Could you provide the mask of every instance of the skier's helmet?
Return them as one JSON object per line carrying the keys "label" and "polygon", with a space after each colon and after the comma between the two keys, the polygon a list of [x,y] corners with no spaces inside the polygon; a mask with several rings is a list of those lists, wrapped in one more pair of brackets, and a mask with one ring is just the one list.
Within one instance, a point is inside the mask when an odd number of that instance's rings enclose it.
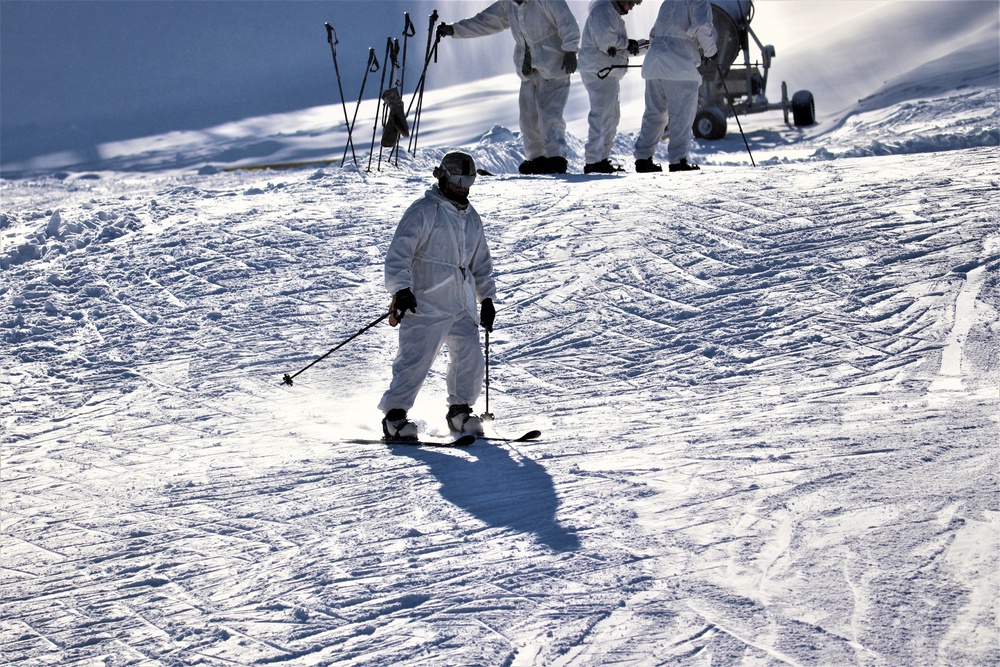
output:
{"label": "skier's helmet", "polygon": [[435,168],[433,174],[442,184],[446,181],[457,187],[469,189],[475,181],[477,173],[475,163],[471,155],[460,151],[452,151],[444,155],[439,166]]}

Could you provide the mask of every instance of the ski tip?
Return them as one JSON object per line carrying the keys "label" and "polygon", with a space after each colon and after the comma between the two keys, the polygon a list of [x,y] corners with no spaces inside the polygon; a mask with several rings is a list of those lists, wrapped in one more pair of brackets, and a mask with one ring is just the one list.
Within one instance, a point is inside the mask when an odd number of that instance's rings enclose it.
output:
{"label": "ski tip", "polygon": [[520,442],[537,439],[541,436],[541,431],[537,430],[531,430],[520,437],[515,441]]}

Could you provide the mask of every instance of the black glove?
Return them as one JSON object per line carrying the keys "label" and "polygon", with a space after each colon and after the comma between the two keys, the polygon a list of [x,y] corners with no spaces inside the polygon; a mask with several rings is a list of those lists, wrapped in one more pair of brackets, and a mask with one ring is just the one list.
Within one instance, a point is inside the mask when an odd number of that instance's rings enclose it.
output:
{"label": "black glove", "polygon": [[395,326],[402,320],[404,315],[407,310],[414,312],[416,311],[417,303],[414,295],[408,287],[400,290],[394,295],[390,311],[390,325]]}
{"label": "black glove", "polygon": [[481,319],[480,323],[488,332],[492,332],[496,313],[494,305],[491,299],[484,299],[481,303]]}
{"label": "black glove", "polygon": [[569,74],[575,73],[577,69],[577,56],[576,52],[569,51],[564,54],[562,68]]}
{"label": "black glove", "polygon": [[612,46],[608,48],[607,52],[608,56],[612,57],[613,59],[617,54],[617,48],[613,46]]}
{"label": "black glove", "polygon": [[530,48],[526,44],[525,48],[525,52],[521,70],[524,77],[530,77],[534,71],[532,67],[532,60]]}
{"label": "black glove", "polygon": [[627,49],[629,54],[636,56],[639,54],[640,47],[638,41],[633,39],[629,39]]}
{"label": "black glove", "polygon": [[698,67],[699,74],[704,78],[712,80],[719,75],[718,64],[718,58],[716,54],[711,57],[702,57],[701,63]]}
{"label": "black glove", "polygon": [[439,38],[446,37],[454,35],[454,26],[446,23],[440,23],[436,29],[437,37]]}

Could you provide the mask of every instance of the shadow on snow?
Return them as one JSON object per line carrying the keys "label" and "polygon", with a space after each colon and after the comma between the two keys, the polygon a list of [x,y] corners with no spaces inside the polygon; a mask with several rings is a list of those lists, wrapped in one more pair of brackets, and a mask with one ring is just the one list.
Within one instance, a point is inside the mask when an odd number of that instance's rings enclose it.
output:
{"label": "shadow on snow", "polygon": [[533,536],[540,543],[558,552],[573,551],[579,547],[579,539],[573,528],[561,525],[557,518],[558,500],[552,479],[543,466],[528,458],[520,457],[516,460],[506,448],[481,442],[461,452],[470,454],[471,458],[446,451],[415,447],[398,446],[389,448],[392,453],[399,456],[407,456],[426,465],[441,484],[440,492],[444,499],[494,528],[507,528]]}

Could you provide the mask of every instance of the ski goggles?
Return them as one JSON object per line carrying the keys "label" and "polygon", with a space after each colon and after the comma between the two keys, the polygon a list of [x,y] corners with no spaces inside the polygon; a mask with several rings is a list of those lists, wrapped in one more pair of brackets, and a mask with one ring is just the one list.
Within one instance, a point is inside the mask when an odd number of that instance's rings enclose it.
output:
{"label": "ski goggles", "polygon": [[443,176],[451,184],[456,187],[467,189],[471,187],[475,181],[477,173],[473,159],[468,154],[456,152],[445,155],[439,168],[440,172],[436,174],[439,178]]}
{"label": "ski goggles", "polygon": [[476,179],[476,174],[475,172],[470,175],[453,175],[449,173],[447,179],[453,186],[468,189],[473,185]]}

